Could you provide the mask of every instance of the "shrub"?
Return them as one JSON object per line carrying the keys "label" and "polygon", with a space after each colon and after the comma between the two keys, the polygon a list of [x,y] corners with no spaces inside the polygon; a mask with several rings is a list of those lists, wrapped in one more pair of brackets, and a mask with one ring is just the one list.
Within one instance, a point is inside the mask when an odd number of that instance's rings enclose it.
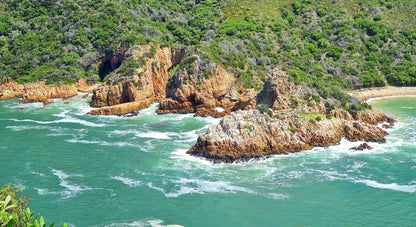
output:
{"label": "shrub", "polygon": [[[5,226],[9,227],[14,226],[40,227],[46,226],[43,216],[38,220],[30,210],[28,207],[30,201],[25,197],[18,198],[22,191],[13,187],[12,185],[5,185],[3,189],[0,190],[0,226]],[[54,226],[54,223],[49,225],[50,227]]]}
{"label": "shrub", "polygon": [[266,113],[271,117],[273,116],[273,113],[269,108],[267,104],[261,104],[256,107],[260,112],[261,113],[263,114]]}

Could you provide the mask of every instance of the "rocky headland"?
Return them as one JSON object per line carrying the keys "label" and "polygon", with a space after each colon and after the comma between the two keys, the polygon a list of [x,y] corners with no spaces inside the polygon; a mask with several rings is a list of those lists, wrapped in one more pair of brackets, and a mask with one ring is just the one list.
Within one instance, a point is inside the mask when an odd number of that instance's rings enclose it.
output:
{"label": "rocky headland", "polygon": [[[332,108],[336,100],[331,99],[321,100],[316,98],[317,94],[313,89],[300,85],[296,85],[290,81],[286,73],[275,69],[270,80],[266,81],[261,92],[255,97],[259,106],[253,110],[236,111],[227,116],[223,117],[219,123],[210,127],[207,132],[200,135],[195,145],[189,149],[187,153],[192,155],[206,158],[215,162],[232,162],[245,161],[255,158],[267,157],[276,154],[284,154],[306,150],[319,146],[325,147],[338,144],[343,137],[350,141],[385,142],[386,131],[376,125],[385,122],[384,128],[393,127],[395,120],[380,112],[369,109],[349,112],[340,108]],[[356,149],[364,149],[369,147],[363,146]]]}

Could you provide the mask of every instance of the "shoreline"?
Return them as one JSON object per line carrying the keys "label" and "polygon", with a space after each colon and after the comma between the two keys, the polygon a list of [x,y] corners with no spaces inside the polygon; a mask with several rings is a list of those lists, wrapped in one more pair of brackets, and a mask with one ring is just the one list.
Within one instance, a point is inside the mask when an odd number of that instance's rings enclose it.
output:
{"label": "shoreline", "polygon": [[362,102],[364,101],[368,101],[369,99],[387,97],[397,96],[416,95],[416,87],[401,87],[391,86],[387,86],[385,87],[371,88],[361,89],[357,90],[347,91],[348,94]]}

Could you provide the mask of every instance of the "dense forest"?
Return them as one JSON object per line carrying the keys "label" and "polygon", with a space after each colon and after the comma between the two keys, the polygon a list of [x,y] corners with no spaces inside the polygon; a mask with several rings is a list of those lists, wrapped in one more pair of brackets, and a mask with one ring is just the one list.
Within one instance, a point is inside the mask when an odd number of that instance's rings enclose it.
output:
{"label": "dense forest", "polygon": [[[416,86],[416,36],[414,12],[415,1],[374,0],[365,2],[340,0],[326,1],[303,0],[267,1],[241,0],[124,0],[48,0],[6,0],[0,3],[0,68],[2,78],[11,77],[21,83],[43,80],[47,83],[71,83],[82,77],[91,82],[105,80],[106,73],[101,73],[97,63],[100,59],[122,52],[135,45],[152,44],[188,49],[196,52],[206,60],[220,64],[236,75],[240,84],[248,88],[260,89],[263,82],[272,69],[278,67],[290,74],[295,83],[302,83],[315,87],[323,98],[331,97],[340,98],[342,89],[391,85]],[[139,67],[137,63],[125,60],[120,67],[124,68]]]}

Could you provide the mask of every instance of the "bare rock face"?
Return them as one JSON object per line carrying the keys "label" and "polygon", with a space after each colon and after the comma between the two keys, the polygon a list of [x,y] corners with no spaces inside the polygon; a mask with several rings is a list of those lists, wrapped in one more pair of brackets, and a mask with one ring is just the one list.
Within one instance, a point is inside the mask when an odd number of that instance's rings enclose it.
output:
{"label": "bare rock face", "polygon": [[176,113],[183,114],[187,113],[191,113],[195,112],[195,108],[192,102],[187,101],[183,102],[180,102],[176,100],[169,99],[165,99],[160,102],[160,107],[157,111],[158,114]]}
{"label": "bare rock face", "polygon": [[[285,111],[297,108],[305,111],[318,112],[324,112],[326,106],[321,102],[317,102],[313,100],[306,100],[305,97],[310,96],[315,93],[312,89],[303,85],[296,85],[293,81],[289,80],[289,76],[286,72],[276,69],[272,71],[270,79],[264,83],[262,91],[256,96],[257,103],[266,104],[275,111]],[[318,94],[315,95],[319,96]]]}
{"label": "bare rock face", "polygon": [[394,126],[395,121],[394,119],[387,116],[384,113],[373,110],[364,110],[366,111],[362,111],[356,114],[355,119],[357,120],[371,124],[375,124],[383,122],[387,122],[388,123],[390,127]]}
{"label": "bare rock face", "polygon": [[120,104],[128,102],[132,102],[136,101],[143,100],[135,87],[131,81],[124,81],[119,85],[103,85],[99,87],[93,91],[92,101],[90,105],[92,107],[98,107],[111,106]]}
{"label": "bare rock face", "polygon": [[158,114],[173,113],[195,113],[195,116],[206,116],[221,117],[230,114],[232,110],[241,109],[251,109],[255,107],[256,103],[255,97],[258,93],[251,89],[239,93],[235,91],[235,79],[233,74],[226,71],[223,67],[219,66],[214,63],[202,60],[198,55],[192,55],[184,58],[179,67],[179,71],[169,80],[169,84],[167,88],[167,96],[171,98],[161,101],[160,109],[156,111]]}
{"label": "bare rock face", "polygon": [[300,113],[293,112],[289,112],[279,118],[270,117],[268,114],[262,114],[257,110],[250,111],[237,111],[228,116],[224,117],[218,125],[213,125],[209,128],[208,132],[199,136],[197,142],[188,152],[190,154],[205,157],[216,162],[227,162],[242,161],[254,158],[265,157],[274,154],[283,154],[305,150],[318,146],[328,146],[337,144],[343,138],[353,141],[368,141],[385,142],[384,136],[388,134],[379,127],[364,122],[353,120],[347,120],[339,118],[325,119],[318,122],[309,120]]}
{"label": "bare rock face", "polygon": [[165,47],[155,46],[157,47],[146,45],[148,46],[142,46],[136,49],[132,49],[131,53],[138,62],[142,61],[145,62],[144,66],[136,69],[133,77],[134,81],[136,81],[140,90],[140,95],[146,98],[153,97],[160,99],[166,97],[166,87],[170,76],[169,71],[170,69],[180,63],[180,62],[185,55],[185,51],[182,49],[177,49]]}
{"label": "bare rock face", "polygon": [[[133,70],[133,74],[129,75],[115,74],[108,78],[108,83],[101,86],[94,90],[91,103],[91,107],[101,107],[112,106],[132,102],[140,102],[146,100],[152,100],[156,101],[160,100],[166,96],[166,87],[170,76],[169,69],[178,64],[182,59],[185,54],[184,50],[168,48],[169,47],[162,48],[158,46],[143,45],[145,46],[136,46],[127,51],[126,57],[129,57],[138,64],[140,64],[140,67]],[[123,81],[119,84],[113,82],[119,80]],[[101,112],[109,113],[108,108]],[[93,113],[101,113],[98,110]],[[131,104],[135,106],[141,106],[136,104]],[[137,112],[134,108],[133,110]]]}
{"label": "bare rock face", "polygon": [[49,99],[54,98],[64,98],[66,99],[77,95],[78,91],[75,85],[66,85],[55,87],[49,87],[43,84],[37,84],[39,85],[33,87],[29,90],[22,96],[22,100],[18,101],[21,103],[44,102],[45,102]]}

